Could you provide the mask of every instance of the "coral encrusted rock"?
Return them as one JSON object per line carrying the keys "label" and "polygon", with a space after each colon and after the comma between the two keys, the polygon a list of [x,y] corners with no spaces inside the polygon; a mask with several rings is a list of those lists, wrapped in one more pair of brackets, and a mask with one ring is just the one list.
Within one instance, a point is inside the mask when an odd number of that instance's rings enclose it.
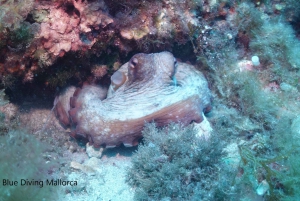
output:
{"label": "coral encrusted rock", "polygon": [[180,123],[184,125],[188,125],[192,122],[200,123],[203,119],[203,112],[210,110],[210,101],[211,97],[207,82],[202,73],[198,71],[191,65],[185,63],[177,62],[171,53],[167,52],[150,54],[136,54],[116,72],[111,78],[112,82],[106,99],[102,95],[107,93],[103,88],[94,86],[86,85],[81,89],[77,89],[74,94],[70,99],[71,109],[62,105],[58,97],[56,111],[68,111],[73,129],[72,136],[86,138],[95,146],[115,147],[122,143],[126,146],[132,146],[137,145],[138,141],[141,137],[141,130],[143,129],[145,122],[155,122],[157,126],[164,126],[172,122]]}

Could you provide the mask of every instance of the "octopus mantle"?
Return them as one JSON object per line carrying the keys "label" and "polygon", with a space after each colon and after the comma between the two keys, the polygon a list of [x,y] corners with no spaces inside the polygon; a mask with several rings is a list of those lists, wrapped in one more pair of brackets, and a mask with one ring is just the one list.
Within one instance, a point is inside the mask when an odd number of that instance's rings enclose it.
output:
{"label": "octopus mantle", "polygon": [[61,123],[66,126],[70,126],[73,130],[71,134],[74,137],[82,137],[87,139],[95,146],[115,147],[122,143],[126,146],[132,146],[136,145],[141,137],[141,132],[145,122],[154,122],[159,126],[163,126],[173,122],[179,122],[184,125],[190,124],[192,122],[200,123],[203,119],[203,112],[210,110],[210,101],[211,97],[207,82],[202,74],[191,65],[185,63],[177,62],[171,53],[167,52],[150,54],[136,54],[116,72],[111,76],[111,84],[108,90],[101,86],[87,85],[80,88],[71,87],[55,99],[55,112]]}

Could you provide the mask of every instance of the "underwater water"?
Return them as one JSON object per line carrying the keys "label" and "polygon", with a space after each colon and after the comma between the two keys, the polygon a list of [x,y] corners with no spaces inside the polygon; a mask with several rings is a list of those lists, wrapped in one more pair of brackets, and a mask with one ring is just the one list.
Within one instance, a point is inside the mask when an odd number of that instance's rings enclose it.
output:
{"label": "underwater water", "polygon": [[300,36],[300,0],[177,0],[143,1],[127,0],[55,1],[11,0],[0,2],[0,201],[70,200],[121,201],[145,200],[162,201],[204,200],[215,201],[263,201],[300,200]]}

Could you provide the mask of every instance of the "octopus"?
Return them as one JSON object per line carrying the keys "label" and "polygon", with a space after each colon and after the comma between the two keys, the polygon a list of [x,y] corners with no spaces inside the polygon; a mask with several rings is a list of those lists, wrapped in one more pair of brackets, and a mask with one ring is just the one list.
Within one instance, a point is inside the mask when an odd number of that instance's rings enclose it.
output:
{"label": "octopus", "polygon": [[170,52],[162,52],[149,54],[140,53],[135,55],[111,76],[111,83],[108,89],[102,86],[96,85],[85,85],[80,88],[70,87],[55,98],[55,113],[63,126],[70,126],[72,131],[71,136],[78,138],[83,138],[87,140],[96,147],[103,147],[110,148],[123,144],[128,147],[137,145],[139,140],[142,136],[142,131],[146,122],[153,122],[160,127],[165,126],[173,122],[187,125],[192,122],[199,123],[203,121],[203,115],[211,109],[211,94],[206,80],[203,74],[192,65],[177,61]]}

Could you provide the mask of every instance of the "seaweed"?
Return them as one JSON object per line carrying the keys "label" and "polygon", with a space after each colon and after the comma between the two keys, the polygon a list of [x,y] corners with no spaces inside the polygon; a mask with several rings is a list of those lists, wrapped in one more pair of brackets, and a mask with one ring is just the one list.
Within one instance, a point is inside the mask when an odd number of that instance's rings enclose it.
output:
{"label": "seaweed", "polygon": [[[256,149],[250,148],[249,143],[239,144],[239,153],[241,157],[241,162],[240,167],[243,171],[242,177],[236,185],[240,185],[244,182],[244,185],[249,185],[254,189],[258,189],[260,183],[265,182],[269,185],[268,191],[264,196],[265,201],[288,200],[297,200],[300,196],[300,192],[298,191],[300,172],[297,167],[299,166],[300,161],[296,156],[300,154],[299,143],[299,139],[292,135],[290,129],[290,120],[288,117],[284,117],[272,131],[269,135],[273,135],[273,139],[271,141],[270,139],[262,143],[256,142],[254,146],[260,146],[260,148]],[[263,135],[268,137],[268,134]]]}
{"label": "seaweed", "polygon": [[192,126],[184,127],[175,123],[163,128],[158,128],[153,124],[147,124],[143,132],[144,139],[143,144],[139,145],[138,150],[134,155],[132,159],[133,166],[129,170],[127,176],[127,182],[132,186],[136,188],[135,200],[217,200],[222,197],[222,201],[227,195],[223,192],[228,191],[228,186],[223,186],[226,181],[231,179],[229,175],[221,174],[221,170],[223,165],[222,160],[223,153],[222,152],[223,144],[219,137],[213,135],[209,141],[196,136],[196,130]]}

